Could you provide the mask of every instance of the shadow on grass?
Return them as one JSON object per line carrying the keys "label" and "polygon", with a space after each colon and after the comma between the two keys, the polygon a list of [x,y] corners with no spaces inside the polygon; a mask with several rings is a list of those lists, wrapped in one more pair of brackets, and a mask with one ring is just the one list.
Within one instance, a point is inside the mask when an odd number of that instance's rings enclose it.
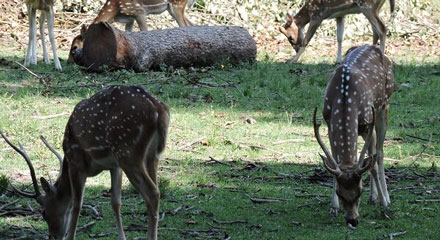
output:
{"label": "shadow on grass", "polygon": [[[181,171],[163,170],[161,176],[169,181],[169,186],[164,189],[161,210],[167,214],[161,224],[160,237],[164,239],[209,238],[224,239],[231,235],[234,239],[338,239],[342,237],[350,239],[383,239],[385,234],[405,232],[403,236],[410,239],[434,239],[440,234],[436,223],[440,222],[439,205],[435,202],[414,201],[439,199],[438,173],[431,176],[429,168],[395,168],[388,171],[393,205],[389,211],[383,212],[366,204],[368,190],[363,194],[361,208],[361,225],[357,231],[347,231],[342,216],[335,219],[328,217],[330,188],[328,175],[321,183],[311,182],[316,166],[268,161],[261,163],[236,162],[229,165],[211,165],[198,161],[185,162],[187,158],[176,160],[161,161],[162,166],[172,165]],[[301,64],[291,65],[269,62],[259,62],[255,64],[223,69],[178,70],[172,73],[164,72],[149,72],[138,74],[128,71],[119,71],[100,74],[87,74],[75,66],[65,67],[62,73],[54,72],[51,66],[39,65],[31,69],[42,78],[37,79],[26,72],[7,64],[0,66],[7,70],[0,72],[0,88],[4,109],[9,109],[8,102],[34,104],[34,98],[43,98],[49,106],[52,101],[68,99],[75,102],[89,96],[108,85],[121,84],[142,85],[169,105],[173,114],[192,114],[194,118],[208,109],[213,109],[217,112],[230,112],[250,115],[261,123],[286,121],[295,127],[311,127],[311,114],[314,107],[322,105],[322,97],[329,75],[335,66],[328,64]],[[410,155],[419,154],[426,143],[430,144],[426,152],[437,158],[439,154],[440,110],[439,102],[440,76],[432,74],[439,70],[434,63],[421,64],[396,64],[394,69],[397,91],[392,95],[388,139],[401,138],[386,148],[392,149],[396,146],[405,148],[392,151],[409,151]],[[112,233],[107,239],[114,239],[113,216],[108,198],[100,197],[100,193],[105,187],[92,186],[87,188],[85,203],[98,204],[105,217],[90,229],[92,233]],[[124,198],[124,225],[135,224],[145,226],[145,208],[140,197],[130,189],[124,189],[124,194],[132,197]],[[34,226],[41,231],[46,228],[40,218],[30,217],[4,218],[0,219],[0,236],[11,237],[10,233],[15,231],[12,226]],[[276,202],[256,204],[250,198],[278,198]],[[126,232],[130,238],[146,235],[138,232]],[[85,212],[80,224],[88,223],[91,219]],[[408,135],[429,139],[421,143]],[[16,199],[4,195],[0,200],[4,202]],[[88,233],[81,233],[78,239],[89,239]],[[223,223],[242,219],[245,223]]]}
{"label": "shadow on grass", "polygon": [[[209,162],[197,161],[188,168],[179,160],[165,159],[161,164],[160,176],[161,188],[161,213],[166,217],[160,222],[159,239],[224,239],[228,237],[235,239],[339,239],[343,238],[356,239],[388,239],[391,233],[402,233],[404,239],[434,239],[440,234],[436,224],[440,221],[438,198],[440,189],[437,183],[440,179],[440,174],[429,169],[422,168],[409,170],[405,168],[391,168],[387,170],[388,182],[392,204],[386,211],[380,207],[366,204],[369,192],[367,176],[363,176],[365,189],[360,206],[361,223],[356,231],[349,230],[345,227],[342,211],[337,218],[328,217],[332,178],[323,170],[314,166],[292,163],[231,161]],[[84,204],[89,204],[95,207],[104,219],[96,219],[89,207],[82,210],[79,227],[94,221],[94,225],[86,231],[78,234],[77,239],[87,239],[98,236],[108,239],[115,239],[117,234],[106,186],[95,185],[86,187]],[[123,222],[129,239],[146,236],[146,208],[139,194],[135,192],[130,185],[123,188],[122,208]],[[0,236],[8,238],[32,236],[37,232],[44,234],[46,227],[39,214],[26,217],[0,217]],[[171,168],[183,168],[184,174],[173,175],[171,171],[163,170]],[[16,210],[21,207],[29,209],[28,202],[24,200],[13,206]],[[2,202],[16,200],[17,196],[5,195],[0,198]],[[40,209],[34,201],[31,208]]]}

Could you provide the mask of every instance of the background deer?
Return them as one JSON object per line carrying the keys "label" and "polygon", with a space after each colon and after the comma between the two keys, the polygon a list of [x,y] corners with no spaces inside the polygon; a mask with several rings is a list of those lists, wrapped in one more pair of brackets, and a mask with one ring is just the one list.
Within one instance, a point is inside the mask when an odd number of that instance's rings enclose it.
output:
{"label": "background deer", "polygon": [[[144,20],[144,17],[149,14],[159,14],[167,10],[170,14],[177,22],[180,27],[193,25],[185,15],[185,7],[191,7],[195,0],[107,0],[107,1],[98,14],[98,16],[94,19],[92,23],[103,22],[110,22],[114,21],[118,22],[125,23],[125,31],[131,31],[135,20],[136,21],[141,31],[147,31],[147,26]],[[80,34],[73,39],[68,59],[68,63],[74,63],[74,58],[77,50],[82,49],[85,33],[87,30],[87,26],[82,26]]]}
{"label": "background deer", "polygon": [[[315,136],[325,154],[321,157],[327,170],[334,176],[334,185],[332,201],[331,215],[337,215],[339,208],[338,198],[342,200],[346,222],[349,227],[355,227],[358,223],[358,209],[362,188],[362,175],[365,171],[370,170],[371,178],[371,184],[370,201],[374,203],[379,198],[380,204],[385,207],[389,205],[390,201],[385,178],[383,162],[383,146],[386,130],[389,105],[388,102],[394,87],[393,80],[392,64],[379,48],[367,45],[355,48],[348,53],[340,66],[336,68],[327,86],[324,98],[323,116],[328,126],[328,134],[331,147],[331,153],[326,147],[319,134],[319,125],[316,121],[316,108],[313,117]],[[359,135],[365,139],[365,144],[360,154],[359,161],[357,157],[357,140]],[[369,156],[365,158],[365,153],[368,148]]]}
{"label": "background deer", "polygon": [[[386,0],[334,0],[330,1],[314,0],[308,0],[305,4],[293,18],[288,12],[287,17],[287,21],[284,26],[279,27],[279,31],[285,35],[296,52],[296,56],[289,61],[293,62],[297,62],[300,57],[303,53],[317,29],[321,24],[323,20],[327,19],[336,18],[337,26],[337,38],[338,44],[337,63],[341,62],[341,51],[344,32],[344,19],[345,15],[362,13],[368,20],[372,26],[373,32],[373,45],[376,45],[380,38],[380,48],[384,53],[386,37],[386,28],[378,14],[385,1]],[[394,0],[389,0],[392,13],[394,10]],[[309,22],[309,26],[306,35],[303,34],[304,28]]]}
{"label": "background deer", "polygon": [[29,28],[29,37],[28,46],[24,63],[25,66],[29,66],[31,64],[37,64],[36,44],[36,11],[40,10],[40,14],[39,23],[41,40],[43,51],[43,58],[45,63],[49,65],[49,58],[45,42],[44,24],[47,19],[49,38],[50,41],[54,59],[55,69],[62,70],[60,62],[57,55],[53,29],[54,25],[54,12],[53,10],[54,0],[26,0],[27,10],[28,8]]}
{"label": "background deer", "polygon": [[63,149],[65,154],[58,178],[53,185],[47,182],[44,178],[40,179],[45,195],[41,194],[32,164],[23,147],[17,148],[0,132],[7,143],[24,157],[30,169],[35,191],[34,195],[16,190],[21,195],[34,198],[40,203],[43,209],[43,217],[49,228],[49,237],[59,239],[74,239],[79,215],[82,203],[85,182],[87,177],[94,176],[104,170],[110,170],[111,176],[111,202],[116,218],[119,239],[125,239],[120,213],[122,170],[143,198],[148,210],[148,239],[153,240],[157,239],[157,231],[159,211],[159,201],[160,195],[156,176],[159,157],[164,150],[169,122],[169,111],[167,106],[140,87],[126,86],[113,86],[99,92],[90,98],[82,101],[77,104],[67,124],[64,136]]}

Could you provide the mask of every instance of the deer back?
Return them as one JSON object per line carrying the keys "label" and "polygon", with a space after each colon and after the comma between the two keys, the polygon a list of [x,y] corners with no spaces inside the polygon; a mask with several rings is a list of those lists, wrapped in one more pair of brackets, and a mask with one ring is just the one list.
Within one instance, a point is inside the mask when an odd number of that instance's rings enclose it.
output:
{"label": "deer back", "polygon": [[324,118],[329,127],[329,135],[333,152],[333,156],[338,162],[347,163],[352,163],[357,161],[357,142],[358,132],[363,133],[366,131],[366,126],[373,121],[372,106],[377,112],[386,106],[393,90],[393,80],[392,65],[389,59],[381,53],[380,49],[374,46],[366,45],[354,49],[350,49],[341,65],[335,71],[328,84],[325,95],[323,113]]}
{"label": "deer back", "polygon": [[[89,169],[91,175],[103,170],[113,168],[117,166],[117,161],[121,161],[125,159],[131,159],[131,156],[143,156],[151,139],[158,139],[154,143],[158,154],[162,152],[164,148],[169,120],[169,110],[166,105],[140,87],[128,86],[112,86],[77,104],[67,124],[64,138],[63,147],[67,160],[73,164],[90,164],[91,168],[82,168]],[[83,154],[83,162],[72,162],[77,160],[76,154]]]}

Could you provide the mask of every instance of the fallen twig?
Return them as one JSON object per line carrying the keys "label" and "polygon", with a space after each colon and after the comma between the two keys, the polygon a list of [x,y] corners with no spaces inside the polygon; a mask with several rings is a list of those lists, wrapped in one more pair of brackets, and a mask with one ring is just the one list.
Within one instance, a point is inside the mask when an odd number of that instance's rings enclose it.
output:
{"label": "fallen twig", "polygon": [[115,234],[111,233],[102,233],[92,234],[92,233],[88,235],[90,238],[96,238],[94,239],[99,238],[101,238],[108,237]]}
{"label": "fallen twig", "polygon": [[418,199],[416,200],[410,201],[410,203],[418,203],[433,202],[440,202],[440,199]]}
{"label": "fallen twig", "polygon": [[271,203],[284,201],[288,201],[291,199],[275,198],[254,198],[250,197],[250,200],[255,203]]}
{"label": "fallen twig", "polygon": [[396,237],[401,236],[401,235],[406,234],[407,231],[404,231],[400,232],[392,233],[388,234],[390,240],[393,240],[395,236]]}
{"label": "fallen twig", "polygon": [[306,141],[303,139],[284,139],[286,140],[281,140],[274,142],[273,141],[273,145],[275,145],[287,143],[302,143]]}
{"label": "fallen twig", "polygon": [[214,158],[210,156],[209,158],[211,159],[207,161],[206,160],[205,164],[209,164],[216,163],[228,166],[231,166],[231,164],[225,163],[215,159]]}
{"label": "fallen twig", "polygon": [[170,214],[174,216],[175,215],[181,210],[182,210],[182,208],[184,207],[180,206],[176,208],[175,209],[170,211]]}
{"label": "fallen twig", "polygon": [[192,142],[186,144],[178,148],[178,150],[182,150],[186,148],[190,147],[198,143],[200,143],[207,138],[203,136],[204,137],[201,137]]}
{"label": "fallen twig", "polygon": [[99,212],[96,206],[89,204],[84,204],[83,207],[91,210],[92,212],[91,217],[94,219],[102,219],[102,215]]}
{"label": "fallen twig", "polygon": [[234,224],[241,223],[245,224],[248,223],[247,220],[236,220],[226,221],[222,221],[214,219],[213,218],[213,222],[215,222],[217,224]]}
{"label": "fallen twig", "polygon": [[1,206],[0,207],[0,211],[11,205],[12,205],[18,202],[18,200],[15,200],[15,201],[7,203]]}
{"label": "fallen twig", "polygon": [[36,74],[20,63],[16,61],[15,62],[15,63],[22,67],[24,69],[28,72],[33,76],[39,79],[42,79],[42,77]]}
{"label": "fallen twig", "polygon": [[95,224],[95,221],[90,221],[92,222],[86,223],[86,224],[82,226],[77,229],[77,232],[83,232],[87,230]]}
{"label": "fallen twig", "polygon": [[55,118],[68,115],[71,113],[67,112],[63,112],[61,113],[52,115],[40,116],[32,116],[33,119],[42,120],[52,119]]}

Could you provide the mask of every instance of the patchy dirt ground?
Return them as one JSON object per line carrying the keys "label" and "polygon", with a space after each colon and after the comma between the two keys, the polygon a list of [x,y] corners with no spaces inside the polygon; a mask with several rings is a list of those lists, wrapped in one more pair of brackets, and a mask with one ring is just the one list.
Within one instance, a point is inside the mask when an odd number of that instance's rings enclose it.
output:
{"label": "patchy dirt ground", "polygon": [[[229,24],[247,27],[257,43],[259,52],[267,52],[275,55],[276,61],[284,61],[292,57],[293,52],[285,37],[280,34],[277,29],[281,23],[274,19],[254,21],[250,19],[246,22],[238,16],[222,16],[212,14],[193,7],[187,12],[191,21],[197,25],[218,25]],[[440,43],[439,39],[440,29],[440,24],[432,25],[432,21],[424,20],[425,24],[419,22],[413,24],[410,19],[404,22],[398,22],[403,29],[388,38],[386,51],[389,56],[413,56],[423,58],[427,57],[440,56]],[[28,22],[26,8],[21,0],[2,0],[0,6],[3,10],[0,16],[0,47],[8,51],[25,51],[28,39]],[[57,12],[55,16],[55,31],[57,46],[61,51],[68,51],[72,40],[79,32],[82,24],[90,24],[96,14],[85,14],[66,12]],[[323,55],[336,56],[336,39],[329,28],[334,28],[334,21],[326,21],[317,32],[305,54],[311,56],[318,54]],[[157,15],[150,15],[145,18],[150,29],[162,29],[178,26],[168,13]],[[371,34],[359,37],[349,33],[356,27],[352,28],[346,25],[346,35],[343,45],[345,50],[351,46],[371,43]],[[389,25],[398,21],[388,22],[389,18],[384,17],[385,24]],[[432,13],[426,17],[436,18]],[[117,24],[119,28],[123,29],[123,25]]]}

